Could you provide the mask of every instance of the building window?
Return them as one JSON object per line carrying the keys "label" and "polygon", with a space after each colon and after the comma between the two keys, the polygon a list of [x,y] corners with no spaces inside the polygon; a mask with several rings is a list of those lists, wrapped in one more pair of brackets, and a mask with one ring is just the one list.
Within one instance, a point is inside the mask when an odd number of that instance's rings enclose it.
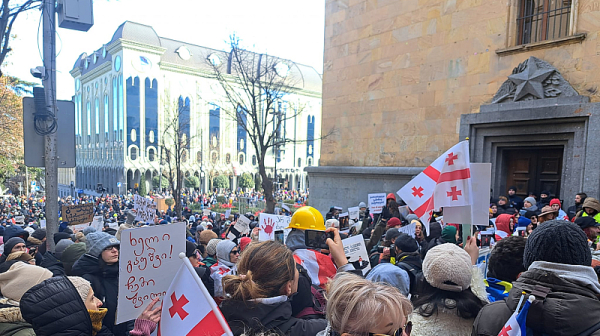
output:
{"label": "building window", "polygon": [[244,164],[244,156],[243,154],[239,154],[239,164],[242,165]]}
{"label": "building window", "polygon": [[231,162],[231,156],[230,154],[226,154],[226,164],[230,164]]}
{"label": "building window", "polygon": [[183,150],[181,160],[182,158],[182,162],[185,162],[183,163],[187,162],[188,158],[188,155],[187,150]]}
{"label": "building window", "polygon": [[252,165],[255,166],[257,165],[257,159],[256,155],[253,155],[252,158]]}
{"label": "building window", "polygon": [[148,154],[148,158],[150,162],[156,161],[155,160],[155,150],[151,148],[150,150],[149,148]]}
{"label": "building window", "polygon": [[198,151],[196,157],[197,163],[202,163],[202,152],[200,151]]}
{"label": "building window", "polygon": [[536,42],[561,38],[569,35],[570,19],[572,0],[520,0],[519,16],[517,19],[517,28],[518,32],[517,39],[517,44],[527,44]]}
{"label": "building window", "polygon": [[309,167],[312,166],[312,160],[313,159],[309,158],[308,157],[307,164]]}
{"label": "building window", "polygon": [[130,159],[132,160],[136,160],[137,158],[137,149],[134,147],[133,146],[130,150]]}
{"label": "building window", "polygon": [[297,167],[301,167],[301,158],[298,158],[297,164],[298,162]]}

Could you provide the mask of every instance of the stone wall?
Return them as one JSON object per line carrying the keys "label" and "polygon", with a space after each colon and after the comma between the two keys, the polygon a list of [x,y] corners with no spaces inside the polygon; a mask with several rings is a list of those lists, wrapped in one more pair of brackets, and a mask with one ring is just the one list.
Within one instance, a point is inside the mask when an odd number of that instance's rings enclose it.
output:
{"label": "stone wall", "polygon": [[322,130],[329,130],[335,125],[338,131],[322,143],[321,166],[424,167],[459,140],[460,114],[479,112],[480,105],[488,104],[502,83],[516,66],[532,55],[551,63],[580,94],[589,96],[592,102],[600,101],[598,90],[600,86],[600,49],[597,41],[600,24],[600,1],[575,0],[577,11],[574,23],[574,34],[586,34],[529,51],[500,52],[515,45],[513,17],[518,0],[326,0],[325,46],[323,84],[323,113]]}

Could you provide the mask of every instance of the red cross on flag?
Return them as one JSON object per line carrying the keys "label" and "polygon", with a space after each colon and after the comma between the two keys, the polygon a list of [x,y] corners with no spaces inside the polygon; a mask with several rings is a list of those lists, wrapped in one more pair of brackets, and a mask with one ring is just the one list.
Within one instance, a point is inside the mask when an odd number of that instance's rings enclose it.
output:
{"label": "red cross on flag", "polygon": [[176,335],[199,336],[210,336],[233,335],[228,325],[212,297],[210,295],[190,263],[188,258],[182,253],[179,258],[183,257],[183,263],[176,275],[167,292],[163,298],[161,319],[158,330],[158,336]]}
{"label": "red cross on flag", "polygon": [[409,207],[421,220],[429,231],[429,223],[432,212],[442,207],[464,206],[472,204],[471,195],[471,180],[469,150],[468,141],[462,141],[448,150],[422,172],[400,189],[397,193]]}

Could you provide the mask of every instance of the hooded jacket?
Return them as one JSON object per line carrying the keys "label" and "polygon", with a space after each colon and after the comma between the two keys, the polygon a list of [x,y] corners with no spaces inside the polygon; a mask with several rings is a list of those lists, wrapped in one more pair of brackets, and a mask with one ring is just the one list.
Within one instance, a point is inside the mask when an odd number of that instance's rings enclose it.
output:
{"label": "hooded jacket", "polygon": [[495,233],[495,240],[498,241],[511,235],[512,235],[512,231],[510,229],[510,219],[514,217],[513,216],[506,214],[502,214],[496,218],[495,225],[496,232]]}
{"label": "hooded jacket", "polygon": [[595,221],[599,223],[600,223],[600,202],[596,199],[591,197],[587,197],[584,202],[582,206],[582,210],[577,214],[577,217],[585,217],[590,216],[585,212],[584,208],[591,208],[598,212],[594,217]]}
{"label": "hooded jacket", "polygon": [[116,336],[126,336],[130,330],[134,328],[134,320],[115,325],[118,293],[118,279],[119,267],[118,263],[111,265],[105,265],[101,267],[99,259],[85,253],[73,266],[71,271],[72,275],[82,277],[90,282],[95,295],[98,298],[105,304],[102,306],[109,310],[103,320],[103,324]]}
{"label": "hooded jacket", "polygon": [[[67,336],[84,335],[92,335],[92,322],[89,314],[79,294],[71,282],[65,277],[53,277],[33,287],[22,296],[21,303],[21,312],[24,319],[32,325],[37,335]],[[101,330],[95,335],[99,336],[108,336],[113,335],[104,325]]]}
{"label": "hooded jacket", "polygon": [[[530,294],[535,290],[540,293],[540,286],[544,287],[550,291],[543,300],[536,295],[537,299],[530,308],[527,320],[527,327],[549,336],[568,335],[577,335],[600,322],[600,298],[600,286],[593,268],[585,266],[570,265],[536,261],[515,282],[506,300],[494,302],[482,308],[473,326],[472,336],[496,336],[514,311],[523,292]],[[600,329],[589,335],[600,336]],[[542,306],[534,307],[538,302]],[[539,319],[532,318],[539,314]],[[534,309],[539,309],[536,315]]]}
{"label": "hooded jacket", "polygon": [[34,336],[36,335],[31,325],[24,320],[21,314],[18,302],[5,298],[0,298],[0,335],[13,336]]}
{"label": "hooded jacket", "polygon": [[324,319],[313,319],[305,320],[292,317],[292,308],[291,301],[283,295],[278,297],[249,301],[245,303],[234,300],[224,300],[221,306],[221,311],[235,336],[244,334],[253,335],[266,331],[273,332],[279,335],[294,336],[312,336],[325,329],[328,322]]}

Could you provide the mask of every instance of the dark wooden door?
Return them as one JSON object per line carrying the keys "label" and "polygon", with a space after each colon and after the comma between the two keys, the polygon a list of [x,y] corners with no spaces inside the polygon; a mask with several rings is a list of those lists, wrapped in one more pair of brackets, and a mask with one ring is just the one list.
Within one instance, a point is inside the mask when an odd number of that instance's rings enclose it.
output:
{"label": "dark wooden door", "polygon": [[551,195],[559,197],[562,171],[563,147],[540,147],[538,148],[527,148],[504,150],[507,170],[506,180],[507,182],[507,188],[514,185],[518,189],[517,194],[522,197],[527,197],[529,192],[534,192],[537,196],[544,190],[550,191]]}

